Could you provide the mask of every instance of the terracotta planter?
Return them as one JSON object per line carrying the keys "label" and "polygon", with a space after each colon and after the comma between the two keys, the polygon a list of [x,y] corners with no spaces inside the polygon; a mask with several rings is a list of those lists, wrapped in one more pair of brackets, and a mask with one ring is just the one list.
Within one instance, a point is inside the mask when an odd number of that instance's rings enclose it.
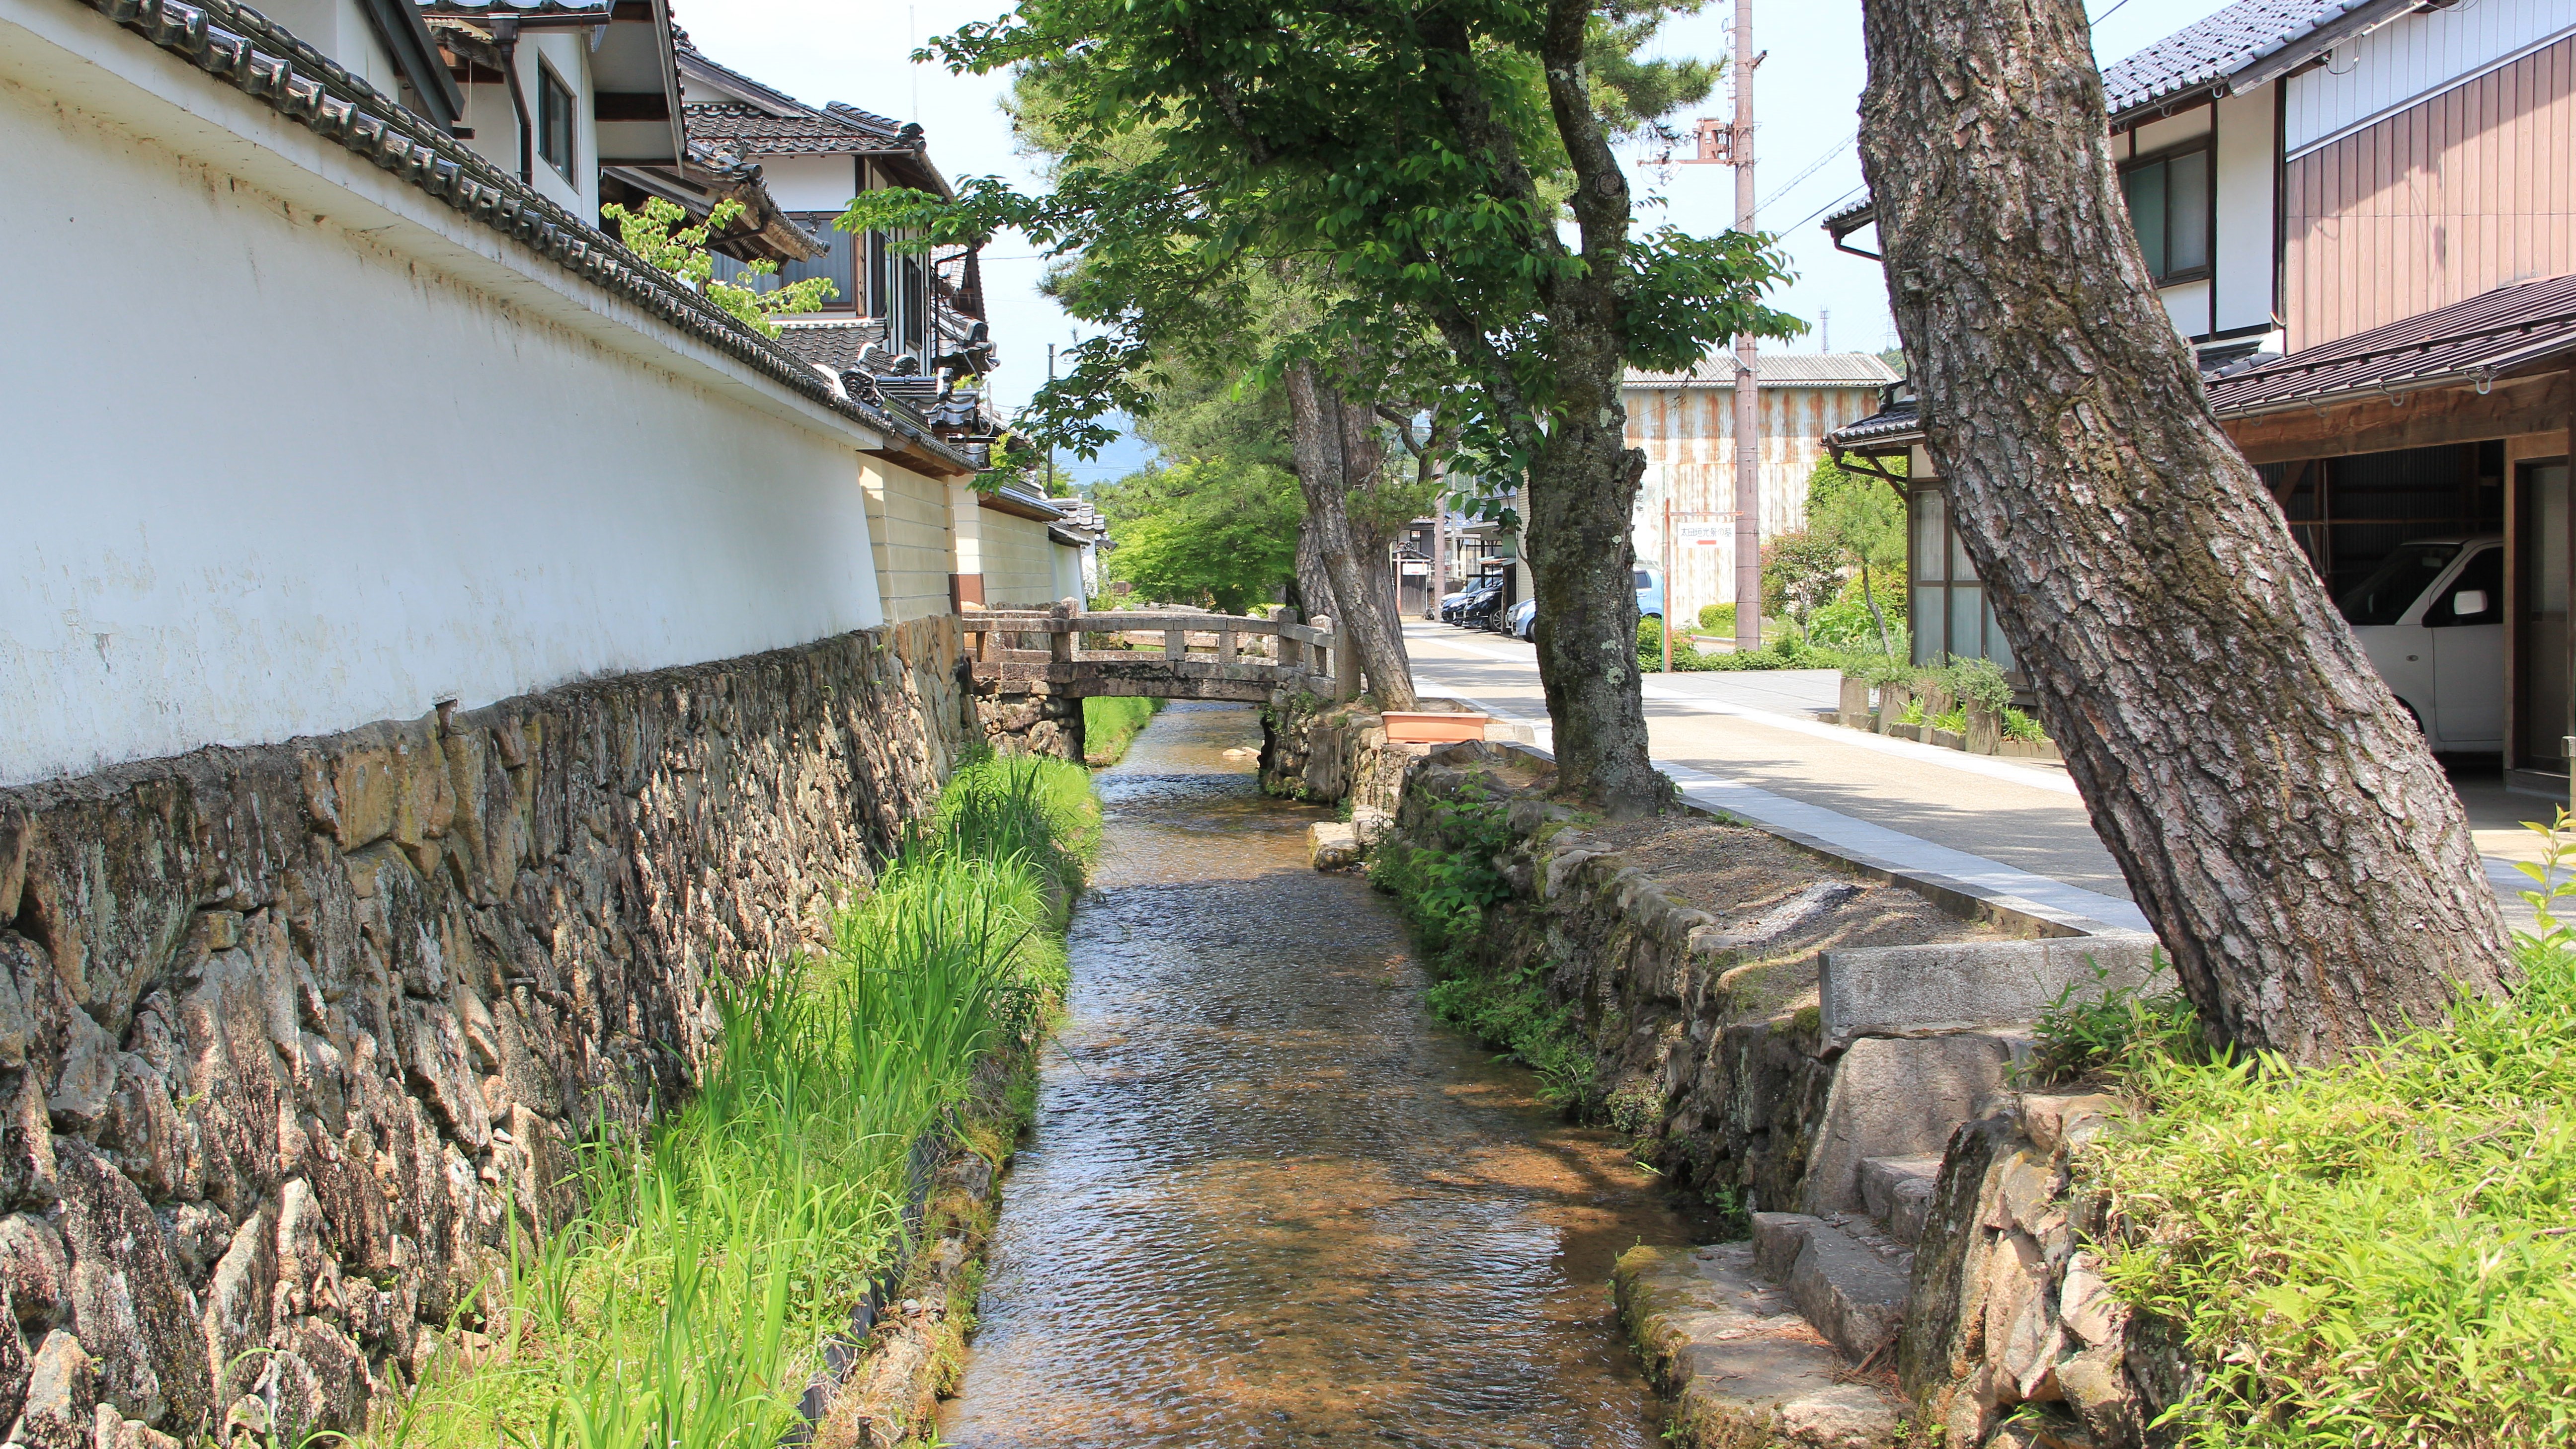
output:
{"label": "terracotta planter", "polygon": [[1447,743],[1482,740],[1490,717],[1482,714],[1387,712],[1382,718],[1388,740],[1393,743]]}

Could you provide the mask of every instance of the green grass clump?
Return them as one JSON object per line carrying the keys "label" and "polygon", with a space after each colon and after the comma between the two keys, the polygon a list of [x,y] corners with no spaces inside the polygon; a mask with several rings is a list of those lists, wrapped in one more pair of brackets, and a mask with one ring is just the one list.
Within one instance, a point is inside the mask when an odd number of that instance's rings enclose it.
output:
{"label": "green grass clump", "polygon": [[378,1442],[407,1446],[516,1444],[554,1449],[769,1449],[800,1422],[796,1401],[869,1279],[891,1267],[902,1245],[908,1159],[917,1138],[957,1116],[987,1055],[1033,1042],[1066,981],[1061,929],[1096,819],[1082,768],[1048,759],[988,757],[962,766],[943,793],[937,815],[903,844],[868,894],[837,914],[829,951],[758,971],[713,992],[723,1035],[692,1099],[641,1142],[593,1141],[578,1179],[588,1208],[561,1230],[539,1236],[514,1213],[506,1274],[478,1305],[492,1349],[473,1365],[452,1358],[430,1372],[399,1421],[379,1429]]}
{"label": "green grass clump", "polygon": [[1572,1008],[1550,1001],[1544,964],[1504,968],[1480,959],[1475,948],[1484,928],[1487,908],[1510,899],[1511,889],[1496,861],[1515,845],[1502,806],[1492,803],[1444,800],[1431,803],[1425,824],[1437,847],[1422,847],[1387,838],[1374,847],[1367,866],[1371,883],[1393,895],[1434,981],[1424,999],[1434,1014],[1515,1058],[1541,1077],[1540,1095],[1553,1105],[1574,1110],[1594,1105],[1595,1060]]}
{"label": "green grass clump", "polygon": [[[2120,1296],[2178,1327],[2206,1382],[2180,1418],[2192,1446],[2295,1446],[2299,1449],[2459,1449],[2576,1443],[2576,1002],[2576,935],[2548,914],[2571,890],[2538,895],[2544,933],[2518,942],[2524,981],[2512,1003],[2462,1001],[2445,1022],[2336,1067],[2306,1070],[2192,1049],[2124,1051],[2112,1079],[2152,1109],[2077,1158],[2080,1182],[2109,1193],[2115,1222],[2109,1272]],[[2140,1011],[2148,1034],[2167,1012]],[[2554,839],[2554,860],[2576,853]]]}
{"label": "green grass clump", "polygon": [[1091,697],[1083,700],[1085,755],[1087,763],[1097,766],[1113,765],[1119,761],[1134,738],[1163,706],[1163,700],[1131,697]]}

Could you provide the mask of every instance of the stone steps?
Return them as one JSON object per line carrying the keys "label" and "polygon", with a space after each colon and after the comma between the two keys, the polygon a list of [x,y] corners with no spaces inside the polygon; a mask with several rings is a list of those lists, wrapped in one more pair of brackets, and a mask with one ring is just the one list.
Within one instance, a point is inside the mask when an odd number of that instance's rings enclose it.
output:
{"label": "stone steps", "polygon": [[1757,1270],[1784,1290],[1808,1322],[1855,1364],[1880,1359],[1901,1326],[1913,1259],[1913,1251],[1864,1221],[1839,1215],[1823,1218],[1800,1214],[1756,1213],[1752,1215],[1754,1260]]}
{"label": "stone steps", "polygon": [[1638,1247],[1619,1257],[1614,1278],[1618,1304],[1652,1378],[1674,1401],[1681,1443],[1702,1446],[1761,1444],[1813,1449],[1887,1449],[1898,1442],[1900,1406],[1894,1395],[1868,1380],[1847,1381],[1845,1356],[1811,1325],[1789,1293],[1762,1277],[1752,1242],[1693,1248]]}
{"label": "stone steps", "polygon": [[1910,1247],[1919,1241],[1943,1159],[1939,1154],[1895,1157],[1873,1157],[1862,1160],[1860,1176],[1864,1209],[1886,1235]]}

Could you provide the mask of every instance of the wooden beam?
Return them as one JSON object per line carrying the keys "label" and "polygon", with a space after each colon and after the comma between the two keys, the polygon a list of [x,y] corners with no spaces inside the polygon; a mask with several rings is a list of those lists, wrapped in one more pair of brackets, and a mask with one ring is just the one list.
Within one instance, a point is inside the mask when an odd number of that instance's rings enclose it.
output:
{"label": "wooden beam", "polygon": [[2222,426],[2251,463],[2261,464],[2491,440],[2528,433],[2553,431],[2566,425],[2576,393],[2570,373],[2563,371],[2541,376],[2500,380],[2483,396],[2468,386],[2408,394],[2400,403],[2381,398],[2239,419],[2222,419]]}

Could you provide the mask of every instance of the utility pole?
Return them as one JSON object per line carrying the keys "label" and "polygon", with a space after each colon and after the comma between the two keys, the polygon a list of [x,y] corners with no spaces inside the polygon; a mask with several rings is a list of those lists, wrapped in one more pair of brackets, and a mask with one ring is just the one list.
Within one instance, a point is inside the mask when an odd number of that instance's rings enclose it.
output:
{"label": "utility pole", "polygon": [[[1758,387],[1756,338],[1747,333],[1736,338],[1737,373],[1733,396],[1737,460],[1735,492],[1736,652],[1756,652],[1762,645],[1761,599]],[[1738,231],[1750,235],[1756,228],[1754,73],[1761,59],[1753,49],[1752,0],[1734,0],[1732,71],[1735,101],[1731,154],[1735,170]]]}
{"label": "utility pole", "polygon": [[1448,591],[1447,528],[1446,519],[1449,507],[1444,467],[1442,471],[1441,485],[1433,501],[1432,514],[1433,522],[1430,555],[1429,601],[1426,610],[1425,619],[1438,621],[1441,601]]}

